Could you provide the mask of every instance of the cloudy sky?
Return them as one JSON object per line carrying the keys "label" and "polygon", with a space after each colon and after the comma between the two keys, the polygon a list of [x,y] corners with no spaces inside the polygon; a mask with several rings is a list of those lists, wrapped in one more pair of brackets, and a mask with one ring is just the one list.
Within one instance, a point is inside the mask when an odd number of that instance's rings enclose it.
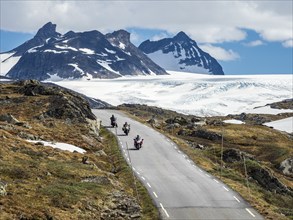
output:
{"label": "cloudy sky", "polygon": [[50,21],[57,24],[57,31],[63,34],[70,30],[77,31],[98,30],[104,34],[119,29],[125,29],[130,32],[132,42],[137,45],[147,39],[157,40],[166,37],[173,37],[178,31],[183,31],[196,41],[203,50],[209,53],[217,59],[223,67],[226,74],[269,74],[283,73],[292,74],[293,44],[293,19],[292,14],[293,6],[292,0],[285,0],[235,1],[229,0],[225,1],[215,0],[204,1],[180,0],[153,0],[143,1],[139,0],[117,1],[90,1],[86,0],[72,1],[55,0],[55,1],[0,0],[1,20],[1,52],[10,50],[32,37],[41,26]]}

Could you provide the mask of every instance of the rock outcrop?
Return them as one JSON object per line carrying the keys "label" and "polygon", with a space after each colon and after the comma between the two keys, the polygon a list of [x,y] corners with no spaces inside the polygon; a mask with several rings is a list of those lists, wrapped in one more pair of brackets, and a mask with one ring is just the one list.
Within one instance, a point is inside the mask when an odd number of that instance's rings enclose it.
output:
{"label": "rock outcrop", "polygon": [[282,173],[288,176],[293,177],[293,157],[289,158],[281,162],[280,167],[279,169],[283,172]]}

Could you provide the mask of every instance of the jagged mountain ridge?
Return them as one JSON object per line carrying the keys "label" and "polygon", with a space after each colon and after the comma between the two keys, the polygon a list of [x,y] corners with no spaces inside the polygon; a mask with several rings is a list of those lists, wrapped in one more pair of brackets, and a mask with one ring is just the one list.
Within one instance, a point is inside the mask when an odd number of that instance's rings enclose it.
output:
{"label": "jagged mountain ridge", "polygon": [[153,41],[147,40],[141,43],[138,48],[146,54],[155,62],[167,70],[179,71],[188,72],[204,73],[216,75],[224,75],[223,69],[216,59],[211,56],[207,53],[200,49],[195,41],[188,37],[185,33],[181,31],[177,35],[172,38],[165,38],[157,41]]}
{"label": "jagged mountain ridge", "polygon": [[[8,52],[9,55],[1,64],[10,60],[18,58],[15,65],[5,74],[1,71],[1,75],[5,75],[14,79],[33,79],[42,80],[58,78],[68,79],[85,78],[89,79],[94,78],[116,78],[125,75],[134,75],[167,74],[165,70],[156,64],[130,42],[130,34],[122,30],[104,35],[97,30],[77,33],[70,31],[63,35],[56,31],[56,25],[49,22],[38,31],[34,38],[28,41],[16,48]],[[119,41],[118,38],[123,41]]]}

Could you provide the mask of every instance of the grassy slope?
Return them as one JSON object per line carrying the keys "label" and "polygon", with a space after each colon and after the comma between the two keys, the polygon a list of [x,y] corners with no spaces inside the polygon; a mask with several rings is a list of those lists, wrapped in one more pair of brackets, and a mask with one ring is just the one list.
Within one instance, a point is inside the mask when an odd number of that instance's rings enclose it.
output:
{"label": "grassy slope", "polygon": [[[102,130],[99,138],[89,132],[88,124],[82,123],[69,123],[61,119],[47,118],[41,121],[35,117],[46,111],[49,103],[50,96],[24,96],[17,93],[18,87],[10,84],[0,84],[0,96],[1,104],[0,115],[10,113],[20,121],[27,123],[32,128],[27,128],[22,126],[12,125],[6,122],[0,121],[0,180],[8,183],[7,189],[8,195],[0,197],[0,219],[48,219],[52,218],[57,219],[99,219],[102,209],[111,208],[111,204],[107,204],[109,195],[116,191],[123,192],[130,198],[136,199],[136,195],[133,185],[133,177],[131,171],[118,152],[118,144],[108,131]],[[82,164],[81,160],[84,155],[37,145],[30,143],[18,136],[22,133],[38,136],[45,140],[69,143],[86,149],[89,160],[92,165]],[[144,187],[138,184],[140,202],[143,219],[158,219],[158,213]],[[90,176],[105,177],[109,182],[102,184],[84,182],[80,180]],[[102,149],[107,154],[99,156],[94,153]],[[113,164],[121,168],[113,172]],[[4,104],[6,99],[8,103]]]}

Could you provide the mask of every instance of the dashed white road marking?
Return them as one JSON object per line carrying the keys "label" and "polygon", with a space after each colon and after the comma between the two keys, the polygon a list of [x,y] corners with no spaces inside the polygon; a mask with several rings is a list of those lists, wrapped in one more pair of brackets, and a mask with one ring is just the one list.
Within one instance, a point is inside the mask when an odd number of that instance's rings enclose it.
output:
{"label": "dashed white road marking", "polygon": [[227,189],[224,185],[223,188],[227,191],[229,191],[229,189]]}
{"label": "dashed white road marking", "polygon": [[161,202],[160,205],[162,209],[165,213],[168,218],[170,217],[168,213],[164,207],[163,206]]}
{"label": "dashed white road marking", "polygon": [[131,168],[135,171],[137,170],[133,167]]}
{"label": "dashed white road marking", "polygon": [[192,161],[188,159],[187,161],[190,163],[192,163]]}
{"label": "dashed white road marking", "polygon": [[237,197],[233,196],[234,199],[239,203],[240,203],[240,201]]}
{"label": "dashed white road marking", "polygon": [[200,169],[199,170],[200,172],[204,172]]}
{"label": "dashed white road marking", "polygon": [[179,151],[177,152],[181,154],[181,151],[177,150]]}
{"label": "dashed white road marking", "polygon": [[137,171],[135,172],[139,175],[141,174]]}
{"label": "dashed white road marking", "polygon": [[154,192],[153,193],[156,198],[158,198],[157,194]]}
{"label": "dashed white road marking", "polygon": [[151,187],[151,186],[147,181],[147,185],[149,186],[150,189]]}
{"label": "dashed white road marking", "polygon": [[212,179],[216,182],[218,183],[220,182],[215,179]]}
{"label": "dashed white road marking", "polygon": [[142,179],[145,180],[145,179],[142,175]]}
{"label": "dashed white road marking", "polygon": [[210,175],[208,174],[204,174],[208,177],[210,177]]}
{"label": "dashed white road marking", "polygon": [[247,208],[246,207],[246,211],[251,215],[254,217],[256,216]]}

